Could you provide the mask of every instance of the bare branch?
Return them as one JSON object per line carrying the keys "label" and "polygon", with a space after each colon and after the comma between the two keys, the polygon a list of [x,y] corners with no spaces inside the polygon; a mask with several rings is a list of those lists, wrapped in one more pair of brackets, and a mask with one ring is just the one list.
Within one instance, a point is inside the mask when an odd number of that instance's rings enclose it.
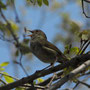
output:
{"label": "bare branch", "polygon": [[78,80],[78,83],[80,83],[88,87],[89,89],[90,87],[90,85],[89,85],[82,81]]}
{"label": "bare branch", "polygon": [[90,0],[84,0],[85,2],[90,3]]}
{"label": "bare branch", "polygon": [[79,82],[77,82],[75,86],[72,88],[75,89],[79,84]]}
{"label": "bare branch", "polygon": [[[46,86],[50,81],[52,78],[51,76],[50,78],[49,78],[43,82],[39,83],[38,85],[42,86]],[[56,81],[57,79],[61,79],[60,78],[63,73],[63,71],[58,73],[57,72],[55,79],[52,81]]]}
{"label": "bare branch", "polygon": [[88,0],[82,0],[82,6],[83,14],[84,14],[86,18],[90,18],[89,16],[87,16],[84,10],[84,1],[85,1],[90,3],[90,1]]}
{"label": "bare branch", "polygon": [[7,27],[13,37],[17,44],[18,47],[19,45],[19,41],[18,40],[11,27],[11,25],[6,18],[3,13],[1,9],[1,15],[6,22],[7,23]]}
{"label": "bare branch", "polygon": [[[21,67],[27,76],[28,76],[28,75],[21,62],[22,56],[23,56],[22,51],[20,47],[21,46],[18,40],[18,39],[14,33],[10,23],[9,22],[4,15],[1,9],[1,15],[7,24],[7,27],[10,32],[12,36],[16,42],[15,46],[17,47],[21,54],[20,59],[20,63],[18,63]],[[5,40],[7,41],[6,38]],[[14,3],[13,2],[13,4],[14,4]],[[15,9],[15,6],[14,7]],[[3,38],[3,40],[4,40],[4,39]],[[9,40],[9,42],[10,42],[10,41]]]}
{"label": "bare branch", "polygon": [[65,83],[72,78],[76,76],[76,75],[84,70],[89,66],[90,66],[90,60],[87,61],[81,65],[77,68],[72,71],[70,72],[72,73],[70,73],[57,82],[47,89],[48,90],[57,90],[55,89],[59,88]]}
{"label": "bare branch", "polygon": [[20,23],[20,21],[16,8],[15,4],[15,0],[11,0],[12,4],[13,4],[14,12],[16,16],[16,18],[15,16],[16,22]]}
{"label": "bare branch", "polygon": [[4,85],[6,85],[6,81],[5,83],[4,81],[0,79],[0,83],[1,85],[1,81]]}
{"label": "bare branch", "polygon": [[9,75],[2,72],[0,72],[1,75],[2,73],[2,75],[10,77],[16,80],[20,80],[16,78]]}
{"label": "bare branch", "polygon": [[[84,47],[87,43],[89,40],[87,40],[82,43],[82,38],[81,41],[80,49],[77,55],[81,54],[79,53],[81,52],[81,53],[84,53],[82,52],[81,51],[82,51],[82,48],[85,52]],[[87,48],[89,45],[86,47]]]}
{"label": "bare branch", "polygon": [[[73,89],[74,89],[80,84],[79,80],[77,80],[77,82]],[[89,77],[90,79],[90,76],[87,77],[81,81],[85,82]]]}
{"label": "bare branch", "polygon": [[81,53],[79,54],[83,54],[86,49],[90,44],[90,39],[89,41],[83,49]]}
{"label": "bare branch", "polygon": [[56,72],[55,72],[52,77],[50,81],[47,86],[48,87],[50,87],[52,83],[56,76]]}
{"label": "bare branch", "polygon": [[20,65],[20,66],[26,75],[29,76],[24,67],[21,61],[22,61],[23,54],[21,52],[20,55],[21,53],[20,57],[19,62],[15,61],[13,62],[15,63],[19,65]]}
{"label": "bare branch", "polygon": [[[4,89],[8,90],[13,89],[13,88],[21,86],[27,83],[32,83],[32,81],[40,77],[42,77],[49,74],[53,73],[57,71],[59,71],[65,68],[70,66],[74,66],[75,65],[76,66],[79,62],[83,62],[82,63],[88,60],[90,60],[90,53],[86,54],[80,55],[76,57],[71,59],[71,60],[64,63],[56,66],[54,67],[48,68],[50,69],[45,70],[41,71],[43,70],[39,71],[36,72],[30,76],[26,77],[14,82],[1,87],[0,88],[2,90],[6,90]],[[79,71],[77,71],[74,75],[78,73],[79,73],[81,68],[80,69],[79,67]],[[72,73],[75,73],[73,72],[77,70],[76,68]],[[86,66],[89,66],[87,64],[86,62]],[[85,66],[83,63],[84,67],[85,69]],[[81,67],[83,65],[79,66]],[[71,76],[73,77],[72,74]],[[65,82],[64,81],[64,83],[65,83]]]}

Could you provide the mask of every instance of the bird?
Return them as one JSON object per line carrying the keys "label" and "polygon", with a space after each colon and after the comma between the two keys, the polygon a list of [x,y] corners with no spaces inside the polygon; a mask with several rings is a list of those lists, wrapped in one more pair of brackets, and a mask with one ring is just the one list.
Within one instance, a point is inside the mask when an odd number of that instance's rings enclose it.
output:
{"label": "bird", "polygon": [[41,30],[37,29],[33,30],[29,30],[31,34],[27,35],[31,37],[30,42],[30,49],[33,54],[39,59],[43,62],[46,63],[50,63],[48,64],[52,65],[56,62],[63,63],[67,61],[68,59],[67,58],[55,45],[48,41],[46,34]]}

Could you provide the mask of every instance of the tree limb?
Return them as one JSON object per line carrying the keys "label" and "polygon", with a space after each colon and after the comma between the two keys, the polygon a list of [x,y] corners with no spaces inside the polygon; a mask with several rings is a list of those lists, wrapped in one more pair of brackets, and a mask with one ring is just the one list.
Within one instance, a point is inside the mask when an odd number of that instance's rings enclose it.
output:
{"label": "tree limb", "polygon": [[78,83],[80,83],[88,87],[89,89],[90,87],[90,85],[89,85],[86,83],[82,81],[78,80]]}
{"label": "tree limb", "polygon": [[17,87],[21,86],[27,83],[30,83],[34,80],[40,77],[46,76],[47,75],[61,70],[65,68],[70,66],[74,66],[78,64],[80,62],[84,63],[85,61],[90,60],[90,53],[86,54],[80,55],[71,59],[71,60],[59,65],[58,65],[54,67],[52,67],[46,70],[39,72],[41,71],[38,71],[33,74],[29,76],[16,81],[12,83],[10,83],[4,86],[0,87],[0,90],[9,90],[14,88]]}
{"label": "tree limb", "polygon": [[82,9],[83,13],[84,14],[86,18],[90,18],[90,17],[86,15],[84,8],[84,1],[90,3],[90,0],[81,0],[82,5]]}
{"label": "tree limb", "polygon": [[76,75],[84,70],[89,66],[90,66],[90,60],[87,61],[81,65],[77,68],[72,71],[70,72],[72,73],[70,73],[57,82],[47,89],[48,90],[57,90],[55,89],[59,88],[65,83],[72,78],[76,76]]}

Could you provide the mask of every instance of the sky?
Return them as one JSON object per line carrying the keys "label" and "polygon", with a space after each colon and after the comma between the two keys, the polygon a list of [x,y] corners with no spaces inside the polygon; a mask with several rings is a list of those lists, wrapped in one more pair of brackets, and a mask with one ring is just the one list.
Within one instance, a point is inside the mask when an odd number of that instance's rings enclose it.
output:
{"label": "sky", "polygon": [[[72,3],[71,5],[69,4],[68,3],[67,7],[62,10],[60,10],[53,12],[55,11],[50,11],[51,5],[51,3],[49,7],[48,7],[44,5],[41,7],[37,6],[39,7],[32,6],[30,7],[26,7],[25,4],[24,0],[16,0],[15,5],[16,5],[16,9],[20,20],[21,22],[22,23],[17,23],[17,25],[19,25],[20,30],[24,30],[24,26],[25,27],[28,29],[32,29],[32,30],[36,29],[40,29],[44,31],[47,36],[49,41],[53,43],[53,40],[56,34],[59,33],[64,33],[58,29],[60,28],[57,28],[57,24],[61,22],[61,19],[59,15],[58,11],[63,12],[68,12],[72,13],[70,15],[72,20],[76,20],[80,22],[81,23],[85,22],[86,19],[81,18],[85,16],[83,16],[81,17],[79,13],[82,13],[82,9],[77,9],[80,7],[77,5]],[[16,75],[13,70],[14,70],[13,66],[11,65],[13,64],[11,60],[10,54],[10,50],[7,48],[10,44],[11,45],[10,43],[3,41],[0,40],[0,63],[7,61],[11,62],[10,63],[5,69],[7,70],[4,70],[8,73],[10,74],[8,75],[14,76]],[[23,59],[23,65],[25,61],[26,65],[25,63],[25,66],[29,66],[30,67],[30,71],[27,73],[30,75],[36,71],[36,70],[41,69],[49,65],[50,64],[46,64],[42,62],[34,56],[32,59],[34,60],[30,60],[30,63],[26,63],[27,62]],[[14,10],[8,7],[8,10],[3,12],[6,14],[4,15],[8,15],[6,17],[11,20],[15,21],[15,15],[13,11]],[[19,71],[18,76],[18,78],[21,78],[26,76],[23,71],[24,70],[20,69],[20,66],[16,65],[17,69],[19,68],[18,73]],[[62,44],[56,44],[56,45],[63,53],[64,49],[64,48]],[[20,33],[19,34],[21,39],[24,32]],[[17,59],[19,60],[19,56]],[[46,78],[48,77],[44,77],[44,79]],[[71,87],[73,86],[72,84]],[[56,0],[58,1],[60,0]],[[8,43],[8,46],[7,45]],[[25,56],[24,57],[25,59]]]}

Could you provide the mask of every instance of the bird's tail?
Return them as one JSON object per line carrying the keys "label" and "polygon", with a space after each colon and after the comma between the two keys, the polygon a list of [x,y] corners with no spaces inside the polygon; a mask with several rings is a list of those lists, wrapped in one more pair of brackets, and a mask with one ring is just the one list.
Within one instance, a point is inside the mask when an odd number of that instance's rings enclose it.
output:
{"label": "bird's tail", "polygon": [[70,60],[62,53],[59,57],[58,62],[60,63],[64,63]]}

